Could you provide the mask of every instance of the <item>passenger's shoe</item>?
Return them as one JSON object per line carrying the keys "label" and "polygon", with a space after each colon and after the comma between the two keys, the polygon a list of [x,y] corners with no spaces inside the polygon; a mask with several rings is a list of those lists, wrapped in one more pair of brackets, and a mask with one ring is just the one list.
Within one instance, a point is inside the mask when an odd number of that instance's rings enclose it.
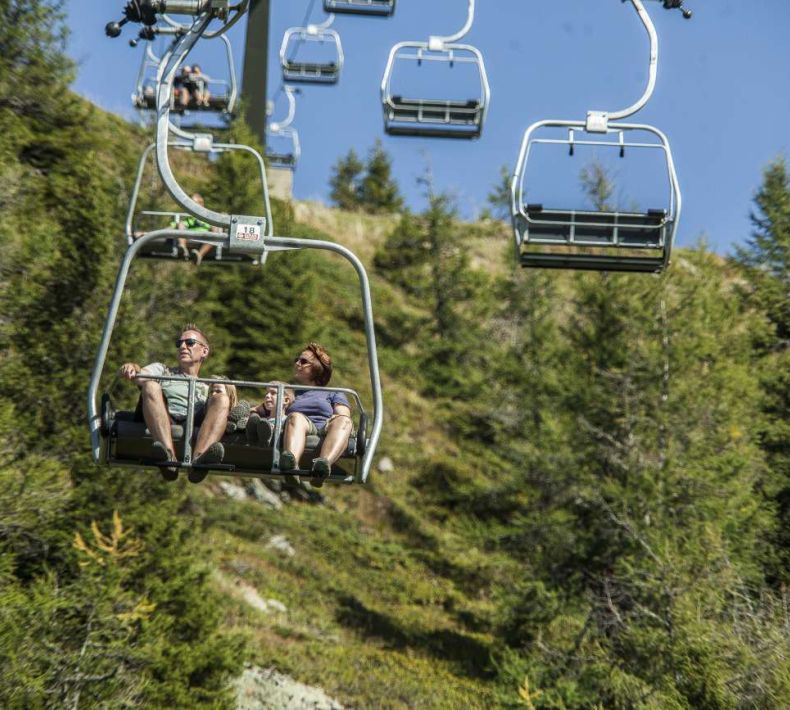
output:
{"label": "passenger's shoe", "polygon": [[261,421],[261,417],[257,412],[253,412],[249,416],[246,427],[247,444],[256,445],[260,443],[258,435],[258,425]]}
{"label": "passenger's shoe", "polygon": [[296,464],[296,459],[293,453],[289,451],[285,450],[280,452],[279,465],[280,471],[284,472],[293,470],[297,467]]}
{"label": "passenger's shoe", "polygon": [[190,258],[190,252],[188,248],[185,244],[178,244],[178,253],[179,257],[183,259],[188,261]]}
{"label": "passenger's shoe", "polygon": [[268,418],[264,418],[258,417],[256,422],[257,438],[260,445],[264,446],[268,446],[271,444],[273,437],[274,429]]}
{"label": "passenger's shoe", "polygon": [[240,400],[230,411],[226,427],[226,433],[232,433],[243,430],[247,427],[251,409],[250,403],[244,400]]}
{"label": "passenger's shoe", "polygon": [[[154,459],[158,462],[167,462],[175,460],[175,454],[168,451],[163,443],[155,440],[152,445]],[[164,480],[171,482],[177,480],[179,471],[177,466],[170,466],[166,467],[159,467],[160,474]]]}
{"label": "passenger's shoe", "polygon": [[203,256],[201,252],[197,249],[191,249],[190,253],[194,261],[196,266],[200,266],[202,262]]}
{"label": "passenger's shoe", "polygon": [[331,472],[331,465],[328,459],[320,457],[313,460],[312,467],[312,472],[315,477],[311,482],[314,487],[322,487],[325,479],[328,478]]}
{"label": "passenger's shoe", "polygon": [[198,483],[204,480],[210,469],[202,467],[212,464],[221,463],[224,457],[224,446],[219,442],[215,442],[208,447],[205,452],[195,459],[194,463],[202,468],[193,468],[189,470],[188,477],[189,481],[193,483]]}

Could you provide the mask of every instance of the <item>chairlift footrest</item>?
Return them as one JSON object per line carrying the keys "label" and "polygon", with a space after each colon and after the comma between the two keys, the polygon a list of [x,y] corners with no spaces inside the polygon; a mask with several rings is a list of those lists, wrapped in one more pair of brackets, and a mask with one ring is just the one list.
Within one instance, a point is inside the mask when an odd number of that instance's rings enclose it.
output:
{"label": "chairlift footrest", "polygon": [[191,464],[191,468],[198,470],[204,470],[225,471],[230,472],[235,471],[235,465],[231,464],[213,463],[209,463],[207,464]]}

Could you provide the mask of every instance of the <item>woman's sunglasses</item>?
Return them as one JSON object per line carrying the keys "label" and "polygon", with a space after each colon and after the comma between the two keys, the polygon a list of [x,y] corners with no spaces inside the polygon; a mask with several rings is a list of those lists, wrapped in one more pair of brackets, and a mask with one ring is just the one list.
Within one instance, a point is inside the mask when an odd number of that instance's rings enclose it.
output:
{"label": "woman's sunglasses", "polygon": [[176,339],[175,342],[176,348],[180,348],[184,343],[190,348],[198,344],[206,346],[205,344],[198,340],[194,338],[186,338],[182,339]]}

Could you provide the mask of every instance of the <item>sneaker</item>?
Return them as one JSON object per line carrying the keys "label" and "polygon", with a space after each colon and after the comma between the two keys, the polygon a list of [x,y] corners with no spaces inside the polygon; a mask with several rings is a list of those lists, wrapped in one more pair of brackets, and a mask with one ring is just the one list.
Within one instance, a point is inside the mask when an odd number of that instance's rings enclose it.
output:
{"label": "sneaker", "polygon": [[327,458],[320,457],[313,460],[312,467],[312,473],[317,477],[312,480],[312,485],[315,487],[322,487],[325,479],[329,477],[331,470],[331,465]]}
{"label": "sneaker", "polygon": [[240,400],[230,411],[226,427],[226,433],[232,433],[244,430],[247,426],[250,415],[251,407],[250,403],[244,400]]}
{"label": "sneaker", "polygon": [[258,431],[258,425],[261,421],[261,417],[257,412],[253,412],[249,417],[247,422],[246,431],[247,440],[248,444],[255,445],[259,444]]}
{"label": "sneaker", "polygon": [[[259,444],[265,446],[269,446],[272,442],[274,431],[274,427],[268,418],[261,418],[259,417],[256,423],[257,437]],[[282,456],[281,458],[281,467],[282,465]]]}
{"label": "sneaker", "polygon": [[196,266],[200,266],[203,258],[203,254],[197,249],[192,249],[190,252],[194,261]]}
{"label": "sneaker", "polygon": [[179,257],[183,259],[188,261],[190,258],[190,254],[189,250],[185,244],[178,244],[178,253]]}
{"label": "sneaker", "polygon": [[208,447],[205,452],[195,459],[194,463],[202,468],[191,468],[188,474],[189,481],[193,483],[198,483],[204,480],[210,470],[202,467],[211,464],[221,463],[224,457],[224,446],[219,442],[215,442]]}
{"label": "sneaker", "polygon": [[[168,451],[163,443],[155,440],[152,445],[152,456],[155,461],[164,463],[176,460],[175,454]],[[177,480],[179,471],[177,466],[159,466],[160,474],[164,480],[171,482]]]}
{"label": "sneaker", "polygon": [[292,452],[285,450],[280,453],[279,464],[279,470],[285,472],[294,470],[297,466],[296,458]]}

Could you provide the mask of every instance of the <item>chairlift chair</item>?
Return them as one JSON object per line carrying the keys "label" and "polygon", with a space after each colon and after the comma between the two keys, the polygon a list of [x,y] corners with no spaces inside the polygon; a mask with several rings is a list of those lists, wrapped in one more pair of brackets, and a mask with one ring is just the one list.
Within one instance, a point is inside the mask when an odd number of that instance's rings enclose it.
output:
{"label": "chairlift chair", "polygon": [[[179,139],[169,141],[169,146],[177,150],[213,157],[232,152],[242,152],[251,155],[256,161],[261,187],[262,208],[265,215],[263,225],[267,234],[272,235],[271,210],[264,161],[257,151],[246,145],[231,143],[215,143],[211,134],[190,134],[181,130]],[[145,233],[154,229],[146,229],[142,222],[156,225],[160,229],[169,224],[178,225],[190,215],[183,212],[152,210],[138,210],[139,193],[147,163],[156,146],[155,142],[147,146],[140,158],[125,222],[125,236],[129,247]],[[166,259],[182,259],[178,246],[178,238],[186,239],[191,246],[208,243],[205,238],[209,231],[182,230],[176,226],[180,236],[151,242],[137,255],[141,258]],[[228,252],[220,242],[203,259],[202,263],[233,264],[243,262],[260,263],[257,255]]]}
{"label": "chairlift chair", "polygon": [[351,14],[363,16],[390,16],[394,13],[395,7],[395,0],[324,0],[324,11],[332,13],[336,13]]}
{"label": "chairlift chair", "polygon": [[[650,60],[647,87],[639,100],[627,108],[617,112],[589,111],[586,120],[545,120],[534,123],[525,131],[511,182],[511,215],[518,262],[525,268],[546,268],[656,273],[668,267],[681,210],[682,196],[668,139],[660,130],[645,124],[613,122],[635,113],[648,101],[654,89],[657,70],[658,44],[655,29],[640,0],[630,0],[650,37]],[[650,205],[643,210],[596,209],[582,210],[528,201],[535,185],[529,184],[527,166],[537,145],[559,145],[572,157],[578,145],[618,151],[622,159],[632,151],[658,150],[663,157],[666,170],[666,197],[663,205]],[[567,138],[543,137],[546,129],[565,130]],[[683,0],[664,0],[666,9],[680,8]]]}
{"label": "chairlift chair", "polygon": [[[228,79],[218,79],[204,73],[200,74],[207,87],[209,96],[208,105],[197,104],[192,97],[186,106],[175,100],[173,91],[170,96],[170,110],[174,113],[181,114],[193,111],[219,113],[226,115],[232,115],[235,109],[238,96],[238,87],[230,40],[225,34],[218,36],[224,46],[228,69]],[[155,55],[149,41],[146,45],[132,98],[133,105],[140,110],[156,110],[157,86],[160,79],[160,67],[167,56],[159,58]],[[159,32],[164,34],[165,30],[160,28]]]}
{"label": "chairlift chair", "polygon": [[[474,0],[468,0],[468,17],[465,25],[457,34],[447,37],[430,37],[428,41],[406,41],[398,43],[390,50],[381,85],[381,97],[383,109],[385,130],[389,135],[461,138],[477,138],[481,135],[490,101],[490,90],[482,54],[478,49],[470,45],[457,43],[471,28],[474,17]],[[469,93],[468,98],[460,99],[409,96],[393,88],[393,76],[402,71],[408,65],[420,67],[429,62],[440,63],[452,69],[456,64],[473,68],[477,78],[477,85]]]}
{"label": "chairlift chair", "polygon": [[[335,15],[331,14],[325,23],[319,24],[310,24],[306,27],[293,27],[286,30],[283,37],[280,50],[280,59],[284,81],[312,84],[333,84],[338,81],[344,60],[343,50],[340,35],[330,27]],[[327,60],[311,58],[307,55],[311,49],[328,49],[330,56]]]}

